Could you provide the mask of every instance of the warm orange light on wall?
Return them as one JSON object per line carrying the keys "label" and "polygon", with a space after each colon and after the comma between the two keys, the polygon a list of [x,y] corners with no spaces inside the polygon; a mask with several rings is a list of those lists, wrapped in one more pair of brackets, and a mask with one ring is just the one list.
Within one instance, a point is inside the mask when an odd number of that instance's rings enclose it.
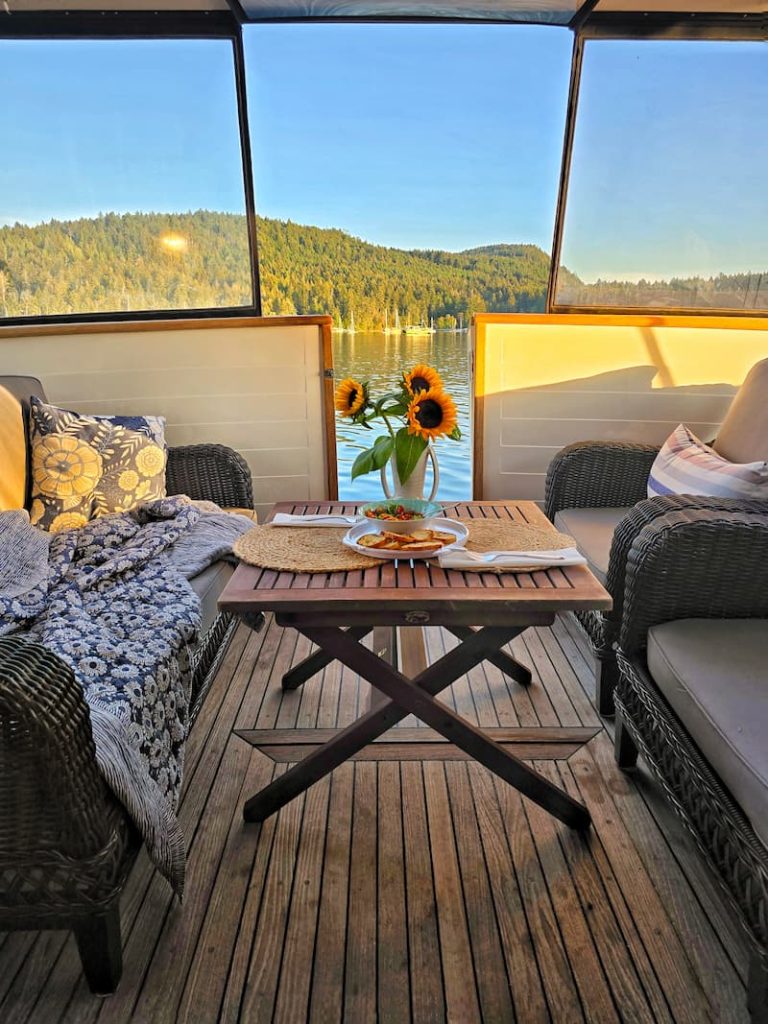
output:
{"label": "warm orange light on wall", "polygon": [[170,252],[177,253],[183,253],[187,251],[189,244],[187,237],[177,233],[171,232],[167,232],[160,236],[160,243],[163,248]]}

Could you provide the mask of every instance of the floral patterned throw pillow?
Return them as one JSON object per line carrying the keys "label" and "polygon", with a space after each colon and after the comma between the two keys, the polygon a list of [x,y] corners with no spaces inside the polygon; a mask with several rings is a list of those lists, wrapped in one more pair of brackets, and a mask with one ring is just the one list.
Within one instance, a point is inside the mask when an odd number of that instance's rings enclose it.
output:
{"label": "floral patterned throw pillow", "polygon": [[31,523],[52,532],[78,528],[94,517],[129,511],[141,503],[164,497],[167,454],[164,438],[165,419],[157,417],[86,416],[60,409],[32,398],[31,433],[32,502],[30,512]]}

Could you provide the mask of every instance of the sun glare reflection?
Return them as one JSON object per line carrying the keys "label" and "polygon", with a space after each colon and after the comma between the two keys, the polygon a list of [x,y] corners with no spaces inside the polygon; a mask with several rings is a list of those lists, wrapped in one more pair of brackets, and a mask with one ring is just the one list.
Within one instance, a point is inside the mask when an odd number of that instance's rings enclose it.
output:
{"label": "sun glare reflection", "polygon": [[170,232],[166,232],[160,236],[160,243],[163,248],[170,252],[177,253],[183,253],[187,251],[189,244],[187,237],[178,233]]}

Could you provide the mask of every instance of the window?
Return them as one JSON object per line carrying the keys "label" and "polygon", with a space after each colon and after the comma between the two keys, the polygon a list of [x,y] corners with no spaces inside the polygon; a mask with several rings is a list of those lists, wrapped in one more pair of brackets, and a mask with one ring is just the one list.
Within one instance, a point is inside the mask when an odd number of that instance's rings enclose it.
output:
{"label": "window", "polygon": [[0,316],[5,318],[105,312],[200,309],[249,305],[253,303],[232,47],[230,40],[140,40],[34,41],[0,40],[0,136],[4,148],[0,169]]}
{"label": "window", "polygon": [[768,51],[760,42],[706,42],[698,41],[590,41],[586,42],[556,300],[557,305],[756,310],[768,309],[768,193],[764,185],[768,174]]}
{"label": "window", "polygon": [[[572,37],[567,29],[513,26],[382,24],[255,25],[244,29],[256,197],[259,264],[264,315],[328,312],[335,318],[335,375],[369,380],[376,395],[415,362],[435,363],[459,404],[464,441],[440,443],[441,498],[465,498],[471,493],[470,384],[467,329],[473,312],[544,310],[565,117]],[[338,421],[340,496],[350,499],[377,497],[381,489],[371,474],[350,483],[350,462],[371,440],[368,432]]]}

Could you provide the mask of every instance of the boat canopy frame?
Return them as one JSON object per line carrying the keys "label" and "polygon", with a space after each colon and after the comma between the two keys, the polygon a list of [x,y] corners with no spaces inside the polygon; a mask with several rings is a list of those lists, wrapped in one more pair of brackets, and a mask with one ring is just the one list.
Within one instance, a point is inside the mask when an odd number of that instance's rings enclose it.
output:
{"label": "boat canopy frame", "polygon": [[[80,313],[2,318],[0,326],[69,323],[98,323],[262,316],[255,193],[247,103],[247,89],[242,30],[244,24],[326,22],[343,23],[415,23],[502,24],[513,28],[525,22],[490,18],[343,16],[330,17],[250,18],[237,0],[227,0],[229,10],[26,10],[0,16],[0,39],[226,39],[232,44],[251,281],[251,304],[233,307]],[[585,41],[593,40],[767,41],[768,17],[750,13],[652,12],[596,11],[599,0],[583,0],[568,23],[552,24],[557,28],[571,28],[573,39],[569,86],[545,307],[545,313],[726,315],[733,316],[768,316],[768,310],[667,307],[590,306],[557,303],[556,296]]]}

